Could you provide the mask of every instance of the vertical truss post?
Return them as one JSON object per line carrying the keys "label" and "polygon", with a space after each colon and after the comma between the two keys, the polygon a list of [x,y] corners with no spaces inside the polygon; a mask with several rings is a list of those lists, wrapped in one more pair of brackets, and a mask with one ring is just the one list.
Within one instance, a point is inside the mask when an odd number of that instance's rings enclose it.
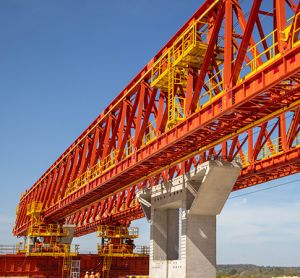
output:
{"label": "vertical truss post", "polygon": [[285,49],[287,44],[285,40],[285,33],[284,31],[286,27],[286,15],[285,2],[287,1],[281,0],[275,0],[274,5],[275,3],[275,10],[274,8],[275,16],[275,29],[277,29],[276,35],[276,40],[278,43],[278,52],[283,53]]}
{"label": "vertical truss post", "polygon": [[232,70],[233,50],[233,46],[232,41],[233,37],[233,15],[232,4],[232,0],[226,0],[225,5],[225,23],[224,44],[224,88],[225,90],[229,88],[231,84],[230,85]]}

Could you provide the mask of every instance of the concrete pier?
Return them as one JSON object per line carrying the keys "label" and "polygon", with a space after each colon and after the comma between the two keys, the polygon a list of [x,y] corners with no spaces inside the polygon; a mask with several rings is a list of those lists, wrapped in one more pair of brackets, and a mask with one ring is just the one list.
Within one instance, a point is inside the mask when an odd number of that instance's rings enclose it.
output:
{"label": "concrete pier", "polygon": [[177,177],[167,183],[154,186],[151,190],[145,190],[138,193],[138,197],[147,218],[151,225],[150,250],[150,278],[216,278],[216,217],[221,211],[240,173],[240,166],[234,162],[209,161],[200,165],[188,173],[184,175]]}

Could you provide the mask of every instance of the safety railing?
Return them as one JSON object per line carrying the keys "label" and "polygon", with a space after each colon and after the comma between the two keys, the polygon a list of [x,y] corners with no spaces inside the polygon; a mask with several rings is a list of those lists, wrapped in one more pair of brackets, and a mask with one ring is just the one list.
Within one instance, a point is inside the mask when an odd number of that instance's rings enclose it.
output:
{"label": "safety railing", "polygon": [[206,86],[208,87],[208,91],[207,92],[212,96],[214,92],[219,91],[223,91],[223,83],[224,85],[223,76],[223,69],[222,69],[217,72],[209,79],[205,82],[204,86]]}
{"label": "safety railing", "polygon": [[292,40],[292,47],[293,47],[299,44],[300,42],[299,38],[300,32],[300,12],[296,14],[295,17],[293,29]]}
{"label": "safety railing", "polygon": [[155,130],[152,125],[151,123],[150,123],[147,128],[148,132],[143,136],[142,142],[142,146],[144,146],[151,142],[156,138],[156,134]]}
{"label": "safety railing", "polygon": [[116,150],[111,151],[109,155],[106,156],[103,160],[102,162],[101,160],[101,166],[102,170],[106,170],[109,169],[115,165],[117,156],[119,151],[119,150],[114,149]]}
{"label": "safety railing", "polygon": [[25,243],[24,245],[24,242],[18,242],[15,246],[16,253],[18,254],[22,253],[26,253],[26,249],[27,250]]}
{"label": "safety railing", "polygon": [[142,255],[149,255],[150,253],[150,247],[148,246],[136,246],[134,249],[134,253]]}
{"label": "safety railing", "polygon": [[177,95],[174,99],[175,111],[175,117],[174,117],[177,122],[182,120],[185,119],[186,115],[185,117],[186,103],[186,99],[183,97],[177,97]]}
{"label": "safety railing", "polygon": [[131,236],[138,237],[139,235],[139,228],[137,227],[129,227],[128,230],[128,235]]}
{"label": "safety railing", "polygon": [[[221,69],[208,79],[204,82],[203,88],[206,90],[200,95],[198,103],[197,110],[199,110],[203,104],[206,104],[210,102],[217,94],[221,94],[224,90],[223,83],[224,85],[223,76],[223,69]],[[220,79],[218,78],[221,77]]]}
{"label": "safety railing", "polygon": [[148,256],[150,252],[150,248],[147,246],[135,246],[133,243],[129,244],[125,243],[121,244],[113,244],[108,243],[106,244],[99,244],[97,245],[98,255],[101,256],[113,257],[116,256],[124,256],[124,257],[128,256],[132,257],[137,256]]}
{"label": "safety railing", "polygon": [[28,236],[66,236],[68,235],[67,232],[63,231],[63,230],[59,225],[55,224],[50,224],[48,225],[43,225],[33,226],[29,227],[28,232]]}
{"label": "safety railing", "polygon": [[197,27],[196,23],[194,23],[176,40],[172,46],[171,50],[172,56],[172,60],[173,66],[176,66],[182,59],[184,57],[189,54],[190,51],[196,46],[197,38]]}
{"label": "safety railing", "polygon": [[277,154],[282,151],[281,141],[281,137],[280,139],[279,137],[272,140],[268,143],[265,143],[258,155],[257,159],[260,160],[265,159],[263,158],[268,158],[276,154]]}
{"label": "safety railing", "polygon": [[80,176],[68,184],[65,194],[65,196],[67,196],[76,190],[80,188],[100,175],[101,171],[102,171],[100,162],[99,162],[85,172]]}
{"label": "safety railing", "polygon": [[[68,184],[66,189],[65,196],[69,195],[73,192],[85,185],[97,177],[102,173],[112,168],[116,163],[117,156],[119,151],[117,150],[113,150],[113,151],[100,162],[99,162],[85,172],[77,178]],[[127,149],[128,155],[127,153],[127,157],[133,149],[131,147]]]}
{"label": "safety railing", "polygon": [[[26,245],[23,244],[18,246],[18,253],[26,253],[27,256],[63,256],[61,257],[70,256],[76,256],[78,255],[79,245],[62,244],[58,243],[38,243],[40,242],[32,244],[27,243]],[[21,249],[24,248],[25,247],[25,249]]]}
{"label": "safety railing", "polygon": [[[244,78],[256,72],[279,57],[281,54],[280,52],[276,53],[276,50],[279,44],[276,38],[277,31],[279,30],[275,29],[259,41],[253,46],[248,49],[247,53],[252,55],[252,59],[249,61],[242,67],[241,74],[246,71],[247,67],[251,72],[246,73],[244,77],[241,75],[240,81]],[[287,27],[282,31],[284,36],[283,40],[287,40],[289,34],[292,27],[292,23],[294,18],[295,17],[292,35],[292,47],[296,46],[299,42],[300,26],[300,12],[294,16],[290,17],[287,21]],[[266,45],[269,47],[265,48],[265,46]]]}
{"label": "safety railing", "polygon": [[142,142],[142,146],[144,146],[148,144],[154,140],[155,140],[156,136],[156,134],[155,130],[150,123],[149,129],[150,131],[143,136]]}
{"label": "safety railing", "polygon": [[[255,72],[261,68],[261,67],[266,65],[266,63],[271,63],[277,56],[275,51],[277,46],[278,46],[278,41],[275,40],[275,36],[277,31],[277,29],[275,29],[261,40],[253,46],[249,48],[248,53],[251,53],[253,58],[245,65],[251,68],[251,72]],[[260,48],[265,44],[270,45],[270,46],[262,51],[260,51]],[[262,62],[261,66],[259,63],[260,59]]]}
{"label": "safety railing", "polygon": [[123,257],[130,256],[134,256],[133,249],[134,251],[134,244],[102,244],[104,245],[98,244],[97,248],[98,250],[98,255],[103,256],[112,256],[110,257],[117,256],[125,256]]}
{"label": "safety railing", "polygon": [[112,168],[116,163],[117,156],[119,151],[117,150],[113,150],[113,151],[100,162],[99,162],[85,172],[77,178],[68,184],[65,194],[65,197],[69,195],[73,192],[85,185],[97,177],[102,173]]}
{"label": "safety railing", "polygon": [[170,52],[168,51],[166,51],[153,65],[151,71],[151,86],[154,87],[155,87],[158,83],[168,72],[170,56]]}
{"label": "safety railing", "polygon": [[139,234],[139,229],[136,227],[117,226],[101,225],[99,226],[98,227],[97,235],[98,237],[107,238],[137,238]]}
{"label": "safety railing", "polygon": [[0,245],[0,254],[16,254],[17,252],[17,246],[15,245]]}
{"label": "safety railing", "polygon": [[133,138],[131,138],[128,140],[127,141],[125,145],[124,152],[124,156],[125,158],[131,155],[132,153],[133,155],[134,149],[133,142]]}
{"label": "safety railing", "polygon": [[[206,50],[207,46],[204,42],[208,34],[208,23],[204,22],[200,19],[193,22],[175,41],[169,49],[162,54],[153,65],[151,71],[151,86],[154,87],[158,86],[163,87],[167,87],[167,82],[159,83],[167,74],[171,67],[179,66],[183,60],[185,65],[190,61],[185,61],[185,59],[198,44],[204,50]],[[198,30],[198,25],[202,25],[202,29]]]}
{"label": "safety railing", "polygon": [[240,153],[234,158],[234,162],[235,161],[239,163],[244,167],[248,165],[249,165],[248,153],[242,152],[240,155]]}
{"label": "safety railing", "polygon": [[[283,151],[282,149],[281,138],[279,137],[275,138],[270,141],[265,143],[258,154],[256,161],[260,161],[274,156],[279,154]],[[248,153],[243,151],[242,154],[238,154],[235,159],[235,160],[243,165],[243,167],[250,165]],[[293,142],[292,147],[299,147],[300,145],[300,133],[298,133],[294,141]]]}

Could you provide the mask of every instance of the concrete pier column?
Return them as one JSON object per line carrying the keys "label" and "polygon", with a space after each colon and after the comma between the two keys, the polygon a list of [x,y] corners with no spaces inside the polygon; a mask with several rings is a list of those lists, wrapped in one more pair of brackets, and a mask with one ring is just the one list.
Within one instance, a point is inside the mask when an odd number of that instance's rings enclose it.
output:
{"label": "concrete pier column", "polygon": [[[157,263],[152,265],[150,277],[167,277],[168,269],[168,261],[178,260],[179,256],[179,220],[178,209],[157,209],[152,213],[153,219],[151,227],[150,244],[150,255],[153,261]],[[156,276],[158,275],[165,275],[163,276]]]}
{"label": "concrete pier column", "polygon": [[159,209],[153,213],[153,225],[151,225],[151,234],[153,254],[153,258],[156,260],[171,260],[178,259],[179,255],[179,220],[178,209]]}
{"label": "concrete pier column", "polygon": [[200,165],[188,173],[184,175],[177,177],[165,184],[159,184],[151,189],[145,190],[138,193],[138,198],[147,218],[151,224],[150,251],[150,278],[216,278],[216,217],[221,211],[240,173],[240,166],[234,162],[209,161]]}
{"label": "concrete pier column", "polygon": [[183,241],[185,241],[185,251],[182,257],[183,262],[185,265],[185,276],[181,277],[200,278],[205,278],[216,277],[216,216],[194,215],[188,215],[187,219],[183,220],[182,224],[183,226],[182,232],[183,236]]}

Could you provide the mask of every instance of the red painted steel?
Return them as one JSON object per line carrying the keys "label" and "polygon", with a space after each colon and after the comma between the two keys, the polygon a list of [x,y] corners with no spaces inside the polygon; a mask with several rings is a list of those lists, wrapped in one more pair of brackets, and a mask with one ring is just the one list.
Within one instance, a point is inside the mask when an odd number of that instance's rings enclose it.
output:
{"label": "red painted steel", "polygon": [[49,277],[54,278],[62,277],[62,266],[63,262],[62,258],[37,257],[27,257],[24,255],[8,254],[0,255],[0,277],[38,277],[40,278],[45,277]]}
{"label": "red painted steel", "polygon": [[[254,0],[248,13],[239,1],[227,0],[207,0],[201,7],[100,115],[21,198],[14,231],[14,235],[25,235],[31,221],[26,214],[26,206],[33,201],[41,201],[43,205],[43,220],[48,223],[63,222],[77,224],[76,236],[94,231],[99,224],[120,222],[124,224],[143,216],[141,209],[135,198],[136,191],[140,188],[166,181],[189,170],[196,165],[209,159],[240,160],[243,164],[243,169],[234,190],[240,189],[299,172],[299,151],[298,146],[300,91],[300,45],[298,41],[300,22],[299,18],[300,4],[282,0]],[[192,34],[197,42],[189,54],[184,54],[185,44],[189,42],[186,38],[194,25],[197,32]],[[171,108],[181,115],[170,128],[168,124]],[[175,84],[165,86],[163,74],[171,75],[173,66]],[[153,74],[153,67],[160,65],[160,73]],[[182,58],[180,66],[174,64],[178,55]],[[162,78],[161,83],[153,84],[157,78]],[[92,172],[89,177],[81,177],[88,172]],[[100,169],[91,171],[98,165]],[[201,57],[196,55],[201,52]]]}
{"label": "red painted steel", "polygon": [[[0,255],[0,277],[30,277],[43,278],[47,277],[52,278],[62,278],[62,270],[63,258],[59,257],[28,257],[24,255],[10,254],[3,255]],[[112,271],[110,275],[111,278],[122,278],[127,276],[125,275],[148,275],[149,269],[149,259],[146,257],[138,257],[134,258],[126,258],[126,261],[122,258],[115,258],[112,262]],[[81,271],[80,272],[80,277],[84,277],[86,271],[100,272],[101,274],[102,261],[103,259],[94,254],[83,254],[73,259],[80,260]]]}
{"label": "red painted steel", "polygon": [[[292,112],[285,113],[270,121],[265,122],[261,125],[235,136],[230,140],[212,147],[179,164],[167,168],[160,173],[138,184],[117,193],[116,194],[117,198],[113,201],[110,196],[94,203],[95,211],[98,216],[97,218],[86,215],[84,222],[77,226],[76,232],[77,236],[83,235],[96,230],[98,225],[112,222],[130,221],[144,216],[139,204],[133,201],[129,207],[121,208],[117,208],[117,202],[125,203],[125,196],[124,192],[130,190],[136,192],[137,188],[141,188],[150,187],[160,182],[169,180],[188,171],[199,164],[209,159],[220,159],[236,160],[243,163],[243,167],[242,172],[233,190],[238,190],[296,173],[300,172],[300,136],[296,137],[296,132],[291,130],[300,130],[299,114],[299,106]],[[74,215],[82,215],[82,210],[79,210],[67,218],[70,223],[78,223],[74,220]],[[116,209],[112,212],[107,210],[109,202],[115,202],[113,206]],[[281,138],[286,138],[288,145],[284,147],[284,140]],[[280,125],[283,117],[286,125]],[[136,200],[133,195],[131,200]],[[272,143],[271,138],[275,138]],[[96,209],[101,207],[105,209]],[[281,133],[281,137],[277,136]]]}

